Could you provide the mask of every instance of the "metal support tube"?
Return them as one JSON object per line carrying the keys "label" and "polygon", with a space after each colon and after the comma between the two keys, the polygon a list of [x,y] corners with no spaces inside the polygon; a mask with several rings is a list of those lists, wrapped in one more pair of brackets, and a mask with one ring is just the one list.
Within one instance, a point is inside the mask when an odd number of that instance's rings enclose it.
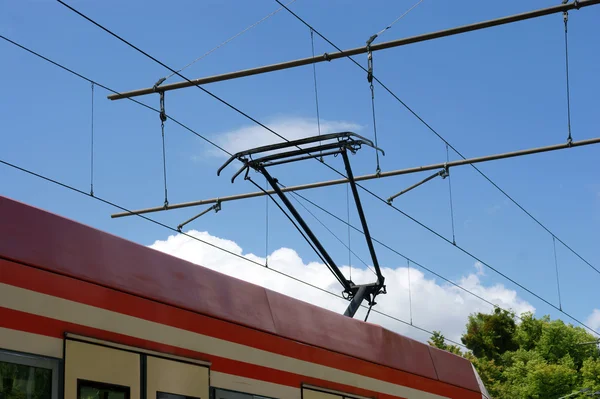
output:
{"label": "metal support tube", "polygon": [[293,68],[365,53],[387,49],[464,33],[521,21],[594,5],[600,4],[600,0],[581,0],[523,13],[457,27],[386,42],[371,45],[367,47],[360,47],[315,57],[311,57],[264,66],[192,80],[173,83],[160,86],[142,89],[116,94],[109,95],[108,99],[115,100],[151,94],[158,90],[167,91],[244,77]]}
{"label": "metal support tube", "polygon": [[360,198],[354,179],[353,174],[347,152],[346,150],[341,152],[350,186],[354,197],[355,203],[367,244],[377,276],[377,281],[379,285],[383,285],[384,281],[384,277],[382,276],[380,268],[373,243],[370,234],[368,226],[362,205]]}
{"label": "metal support tube", "polygon": [[215,212],[218,212],[221,208],[220,202],[217,202],[216,204],[208,208],[191,218],[185,221],[176,227],[179,232],[186,225],[200,217],[204,215],[212,210],[215,210]]}
{"label": "metal support tube", "polygon": [[387,199],[388,204],[391,204],[395,198],[406,193],[419,186],[429,181],[438,176],[442,175],[444,171],[439,171],[417,183],[416,183],[409,187],[403,190],[398,193],[391,196]]}
{"label": "metal support tube", "polygon": [[[600,137],[596,138],[554,145],[480,157],[434,164],[391,171],[359,176],[354,178],[355,182],[370,180],[414,173],[437,169],[485,162],[539,153],[548,152],[570,148],[591,145],[600,143]],[[169,204],[166,208],[162,206],[147,208],[130,212],[124,212],[111,215],[112,218],[117,218],[139,214],[143,214],[215,203],[218,201],[222,202],[253,198],[268,195],[263,192],[252,192],[211,199],[201,200],[175,204]],[[280,188],[282,192],[298,191],[349,183],[346,178]],[[274,194],[276,191],[270,190],[267,194]]]}
{"label": "metal support tube", "polygon": [[349,304],[344,314],[343,315],[348,317],[353,318],[355,314],[359,308],[367,292],[367,286],[360,286],[357,292],[352,299]]}
{"label": "metal support tube", "polygon": [[350,293],[353,286],[345,277],[341,272],[331,257],[296,209],[279,187],[276,180],[270,175],[264,167],[258,167],[259,171],[264,175],[268,182],[273,188],[275,192],[297,221],[328,264],[329,267],[343,287],[346,292]]}

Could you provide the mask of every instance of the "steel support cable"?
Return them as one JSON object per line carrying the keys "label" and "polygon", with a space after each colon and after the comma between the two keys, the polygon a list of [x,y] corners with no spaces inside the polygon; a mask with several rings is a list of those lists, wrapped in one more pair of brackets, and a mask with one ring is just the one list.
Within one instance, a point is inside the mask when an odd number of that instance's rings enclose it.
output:
{"label": "steel support cable", "polygon": [[410,322],[411,326],[413,324],[412,305],[412,298],[411,287],[410,268],[410,261],[411,260],[407,259],[407,271],[408,279],[407,277],[408,283],[409,303],[410,318]]}
{"label": "steel support cable", "polygon": [[[116,94],[120,93],[111,89],[106,86],[92,80],[48,58],[13,41],[1,35],[0,38],[34,55],[80,78],[103,88],[106,90]],[[193,130],[165,113],[163,114],[174,122],[199,137],[203,139],[217,148],[231,156],[231,153]],[[135,103],[141,105],[162,115],[161,111],[139,101],[134,99],[129,99]],[[259,124],[283,139],[283,140],[288,141],[285,137],[281,136],[258,122]],[[133,212],[126,210],[127,213],[133,214]],[[323,263],[327,265],[324,261]]]}
{"label": "steel support cable", "polygon": [[[350,275],[350,281],[352,278],[352,260],[351,241],[350,219],[350,210],[349,191],[349,187],[350,186],[346,185],[346,194],[347,216],[347,220],[348,224],[347,228],[348,246],[349,254],[348,252]],[[366,263],[359,258],[357,258],[363,262],[361,263]]]}
{"label": "steel support cable", "polygon": [[[317,81],[316,64],[313,64],[313,73],[314,89],[315,97],[316,113],[317,119],[318,135],[321,136],[320,115],[318,96],[318,86]],[[314,33],[312,29],[310,31],[311,42],[312,56],[315,57],[314,38]],[[321,156],[320,160],[323,161],[323,157]],[[322,150],[321,153],[322,155]]]}
{"label": "steel support cable", "polygon": [[[276,269],[266,267],[260,263],[236,253],[216,245],[184,232],[179,232],[174,228],[156,220],[143,215],[137,214],[128,209],[110,201],[97,196],[92,196],[88,193],[65,183],[59,181],[37,173],[30,170],[0,159],[0,164],[7,166],[64,188],[74,192],[80,194],[134,215],[162,227],[224,252],[240,259],[261,267],[302,284],[310,287],[335,297],[345,300],[341,295],[337,294]],[[403,320],[380,311],[373,310],[373,312],[390,319],[410,326],[416,329],[429,334],[433,334],[433,332],[415,325],[411,325],[407,322]],[[463,344],[447,339],[448,341],[466,348]],[[365,304],[360,306],[364,308],[368,308]]]}
{"label": "steel support cable", "polygon": [[[186,69],[200,60],[206,57],[217,50],[260,24],[273,16],[283,10],[283,7],[281,7],[276,10],[272,12],[264,17],[226,40],[220,44],[213,48],[194,60],[177,71],[179,73]],[[157,82],[157,86],[161,84],[176,74],[177,73],[173,72],[171,74],[159,80],[160,83]],[[286,4],[289,5],[293,3],[297,0],[292,0]]]}
{"label": "steel support cable", "polygon": [[559,306],[560,310],[562,310],[562,305],[560,288],[558,264],[556,246],[556,241],[554,237],[553,238],[553,247],[555,266],[556,275],[557,289],[558,294]]}
{"label": "steel support cable", "polygon": [[[376,275],[375,271],[359,256],[353,251],[352,251],[350,246],[348,245],[340,238],[323,222],[312,212],[297,198],[294,198],[299,205],[316,220],[323,227],[339,242],[349,251],[349,258],[352,254],[367,268]],[[350,276],[349,280],[352,280],[351,275],[351,268],[350,270]],[[350,231],[350,227],[348,225],[348,231]]]}
{"label": "steel support cable", "polygon": [[312,249],[315,252],[322,262],[332,273],[336,278],[341,285],[344,286],[343,282],[338,278],[329,264],[306,235],[293,219],[283,208],[275,199],[275,198],[264,189],[247,175],[246,179],[248,180],[261,191],[265,192],[267,196],[271,199],[280,210],[293,225]]}
{"label": "steel support cable", "polygon": [[[102,88],[114,94],[120,94],[120,93],[104,85],[70,69],[16,42],[0,34],[0,38],[13,45],[31,54],[36,56],[57,67],[94,85]],[[169,119],[179,126],[190,132],[216,148],[230,155],[231,156],[232,154],[220,146],[176,119],[172,115],[166,114]],[[160,115],[160,110],[142,102],[129,97],[130,101],[154,112]]]}
{"label": "steel support cable", "polygon": [[275,131],[240,109],[201,86],[196,84],[194,85],[192,81],[164,63],[151,55],[120,36],[69,5],[61,0],[55,0],[75,13],[99,28],[135,50],[172,72],[196,87],[214,99],[231,109],[280,138],[285,141],[289,141],[285,137]]}
{"label": "steel support cable", "polygon": [[[106,28],[91,19],[65,3],[61,0],[56,0],[71,10],[108,33],[164,67],[174,72],[174,70],[163,63]],[[284,137],[244,112],[200,86],[192,82],[177,72],[177,75],[232,109],[284,140],[289,141]],[[466,250],[456,245],[463,252],[480,262],[541,300],[558,310],[561,310],[548,301],[524,287],[470,253]],[[388,205],[407,217],[446,241],[452,244],[448,239],[404,212],[392,205]],[[275,0],[282,6],[310,28],[311,28],[321,37],[340,51],[341,50],[284,5],[279,0]],[[533,218],[533,216],[526,211],[517,203],[476,167],[471,165],[489,181],[524,211]],[[456,152],[464,159],[466,158],[429,126],[413,111],[407,107],[420,120],[433,131]],[[563,313],[596,334],[597,332],[564,311],[560,311]],[[383,199],[364,187],[357,184],[361,188],[382,201],[387,204],[387,202]],[[364,67],[356,62],[352,57],[348,57],[362,69],[364,70]],[[341,172],[326,164],[331,169],[344,176]],[[404,103],[388,89],[387,90],[404,105]],[[539,224],[552,234],[549,230],[538,221]],[[562,244],[571,249],[557,237],[556,237]],[[374,77],[384,88],[386,87],[378,80]]]}
{"label": "steel support cable", "polygon": [[[393,253],[410,262],[461,290],[486,303],[493,307],[508,311],[500,306],[484,298],[440,274],[407,256],[376,238],[372,236],[372,240]],[[342,218],[336,215],[307,198],[293,191],[293,194],[340,222],[348,225],[348,227],[363,235],[365,233],[357,227],[344,221]],[[520,316],[516,315],[516,317],[520,319]]]}
{"label": "steel support cable", "polygon": [[588,329],[599,336],[600,333],[587,325],[568,313],[567,313],[546,299],[537,294],[530,289],[519,283],[515,280],[492,266],[467,250],[457,244],[456,244],[438,232],[413,217],[392,204],[388,204],[386,200],[364,187],[360,186],[364,190],[371,194],[382,202],[395,210],[419,225],[458,249],[465,254],[484,265],[494,272],[540,300]]}
{"label": "steel support cable", "polygon": [[[94,196],[93,198],[110,205],[125,212],[139,217],[196,240],[204,243],[212,247],[225,251],[236,257],[247,260],[260,266],[264,266],[259,263],[200,239],[183,232],[179,233],[176,229],[145,216],[134,212],[104,199]],[[62,69],[78,77],[115,94],[120,94],[119,92],[112,89],[80,74],[38,53],[0,34],[0,38]],[[90,194],[60,182],[38,174],[5,161],[0,160],[0,163],[58,185],[87,196],[91,196]],[[172,121],[187,130],[211,144],[217,148],[230,155],[232,154],[169,115],[167,115]],[[129,97],[129,100],[159,114],[160,111],[144,103]],[[304,284],[312,285],[294,277],[286,274],[275,269],[270,268],[268,269]],[[375,311],[375,312],[397,321],[409,325],[407,322],[381,312]],[[313,287],[343,299],[343,297],[315,286]],[[430,332],[414,325],[413,327],[423,331]]]}
{"label": "steel support cable", "polygon": [[166,161],[165,138],[164,124],[167,119],[165,111],[164,100],[164,92],[160,92],[160,117],[161,123],[162,145],[163,166],[164,186],[164,196],[165,194],[164,202],[164,206],[166,210],[168,207],[167,181]]}
{"label": "steel support cable", "polygon": [[[451,217],[452,237],[452,241],[454,245],[456,245],[455,232],[454,214],[453,207],[452,186],[451,183],[451,176],[447,167],[446,170],[446,176],[448,179],[449,197],[450,211]],[[447,144],[446,143],[446,148],[447,162],[449,162],[449,148]]]}
{"label": "steel support cable", "polygon": [[[268,267],[269,245],[269,197],[265,195],[265,251],[265,266]],[[268,182],[265,176],[265,187],[268,188]]]}
{"label": "steel support cable", "polygon": [[566,86],[567,106],[568,128],[568,136],[567,140],[569,143],[572,142],[571,127],[571,121],[570,98],[569,71],[568,41],[568,13],[566,10],[563,14],[564,26],[565,50],[566,77]]}
{"label": "steel support cable", "polygon": [[390,24],[388,25],[383,29],[374,35],[373,34],[371,42],[376,38],[382,35],[383,33],[392,28],[393,24],[394,25],[408,14],[421,3],[424,1],[420,0],[412,6],[397,18]]}
{"label": "steel support cable", "polygon": [[[389,206],[398,212],[448,243],[454,246],[473,259],[488,267],[488,268],[507,280],[539,299],[545,303],[569,317],[581,325],[585,327],[594,333],[600,335],[600,334],[593,329],[561,309],[547,300],[521,284],[512,278],[500,271],[462,247],[451,241],[440,233],[398,208],[370,190],[356,182],[356,186],[362,189],[385,204]],[[326,163],[323,164],[342,176],[345,175]]]}
{"label": "steel support cable", "polygon": [[[377,132],[376,123],[375,98],[373,80],[373,55],[371,49],[371,45],[375,39],[381,35],[409,13],[424,0],[419,0],[419,1],[397,18],[393,22],[377,33],[371,36],[367,41],[367,56],[368,66],[367,77],[371,94],[372,115],[375,145],[377,148],[378,146]],[[376,173],[379,174],[381,170],[380,167],[379,156],[377,151],[375,151],[376,155]],[[310,28],[312,33],[313,28]]]}
{"label": "steel support cable", "polygon": [[[554,237],[582,261],[598,273],[600,274],[599,270],[562,240],[514,199],[514,198],[501,188],[476,166],[472,164],[470,165],[486,180],[505,196],[522,211],[547,232]],[[457,154],[463,159],[467,158],[442,136],[418,114],[401,99],[379,79],[373,74],[373,80],[380,84],[382,88],[386,91],[402,105],[407,110],[442,141],[447,145]],[[274,0],[288,11],[292,15],[306,26],[311,29],[324,40],[343,54],[343,50],[337,46],[323,35],[311,25],[290,9],[281,3],[280,0]],[[351,55],[344,55],[346,57],[364,71],[368,73],[368,70],[358,62]]]}
{"label": "steel support cable", "polygon": [[[190,80],[162,62],[118,35],[67,4],[61,0],[56,0],[61,4],[104,31],[152,60],[167,69],[176,74],[187,81],[191,83]],[[283,136],[233,105],[200,86],[201,85],[194,85],[204,92],[243,116],[285,141],[290,141]],[[330,166],[326,165],[331,169],[344,176],[345,175]],[[269,195],[261,186],[256,186],[262,191]],[[327,262],[323,261],[328,267],[330,266]],[[300,228],[294,223],[294,224],[298,230]],[[286,216],[291,219],[291,218],[286,212]],[[308,238],[303,235],[303,237],[308,240]],[[311,243],[311,247],[316,250]],[[275,202],[279,206],[279,203]]]}
{"label": "steel support cable", "polygon": [[[195,84],[190,80],[159,60],[110,30],[93,20],[89,17],[70,6],[61,0],[56,0],[61,4],[94,25],[145,56],[165,68],[169,70],[210,96],[251,121],[265,129],[284,141],[289,142],[289,140],[285,137],[243,111],[204,88],[199,85]],[[323,162],[325,164],[331,169],[343,176],[346,176],[334,168]],[[228,151],[218,147],[228,154],[231,155]],[[287,9],[282,3],[281,6]]]}
{"label": "steel support cable", "polygon": [[93,196],[94,194],[94,186],[93,188],[94,180],[94,84],[92,81],[91,86],[91,133],[90,166],[90,195]]}

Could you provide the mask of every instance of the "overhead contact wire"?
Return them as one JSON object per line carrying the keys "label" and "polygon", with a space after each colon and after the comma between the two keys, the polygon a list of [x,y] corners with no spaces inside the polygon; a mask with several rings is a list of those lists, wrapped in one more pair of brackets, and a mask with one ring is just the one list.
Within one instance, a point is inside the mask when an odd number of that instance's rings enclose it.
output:
{"label": "overhead contact wire", "polygon": [[[259,266],[264,267],[261,263],[254,261],[243,256],[184,232],[179,232],[177,229],[160,222],[141,214],[136,213],[115,203],[96,196],[92,196],[88,193],[66,184],[0,159],[0,163],[25,173],[49,182],[80,194],[94,199],[141,218],[150,222],[197,241]],[[0,38],[20,48],[25,51],[42,59],[51,64],[95,85],[115,94],[120,94],[120,93],[62,65],[0,34]],[[271,271],[300,283],[311,287],[320,291],[339,298],[344,299],[342,296],[275,269],[267,268]],[[170,115],[167,115],[172,121],[222,151],[230,155],[231,153],[177,120]],[[129,98],[130,101],[160,114],[159,110],[135,99]],[[375,310],[374,312],[391,319],[410,326],[408,322],[382,312]],[[411,326],[416,329],[433,334],[432,332],[417,326]],[[464,347],[464,345],[448,339],[448,341]],[[360,306],[366,308],[365,304]]]}
{"label": "overhead contact wire", "polygon": [[[475,169],[479,174],[505,196],[515,205],[529,217],[537,223],[540,227],[553,236],[570,251],[575,255],[583,262],[599,274],[600,270],[594,266],[571,247],[551,231],[512,197],[492,180],[476,166],[471,163],[471,167]],[[458,155],[463,159],[467,158],[459,151],[400,98],[380,80],[375,75],[372,79],[378,83],[408,111],[443,142],[447,145]],[[282,6],[292,15],[306,26],[311,29],[324,40],[343,54],[343,50],[328,39],[317,30],[309,24],[302,18],[280,2],[280,0],[274,0]],[[351,61],[365,72],[369,71],[359,63],[351,56],[345,56]]]}
{"label": "overhead contact wire", "polygon": [[[163,63],[106,28],[91,19],[68,5],[61,0],[56,0],[71,10],[108,33],[146,56],[162,66],[174,72],[174,70]],[[274,134],[285,141],[289,141],[284,137],[241,110],[210,92],[199,85],[194,85],[198,88],[225,105]],[[460,250],[474,259],[479,261],[497,273],[549,305],[559,310],[555,305],[524,287],[488,264],[484,262],[463,248],[456,245]],[[443,236],[421,222],[392,205],[389,205],[393,208],[410,219],[446,241],[451,243],[448,239]],[[341,50],[289,9],[278,0],[275,0],[306,25],[314,30],[321,37],[340,51]],[[591,328],[567,313],[563,311],[561,312],[596,334],[598,334],[595,330]],[[503,191],[476,167],[472,165],[474,168],[496,187],[508,196],[504,191]],[[364,190],[387,204],[385,200],[362,186],[359,186]],[[177,73],[178,76],[193,84],[191,81],[181,74]],[[356,62],[352,57],[348,57],[362,69],[365,70],[364,67]],[[415,112],[406,107],[424,123],[429,127]],[[343,176],[343,174],[330,166],[328,167]],[[461,154],[448,143],[452,149],[464,158]],[[399,98],[392,93],[400,102],[404,104]],[[433,131],[441,138],[431,127]],[[538,221],[541,226],[545,227]],[[524,209],[518,205],[522,209]]]}

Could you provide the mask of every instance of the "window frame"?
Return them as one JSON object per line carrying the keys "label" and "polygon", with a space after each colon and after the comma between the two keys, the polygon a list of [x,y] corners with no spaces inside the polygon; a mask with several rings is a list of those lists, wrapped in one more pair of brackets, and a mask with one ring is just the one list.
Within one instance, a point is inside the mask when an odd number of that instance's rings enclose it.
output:
{"label": "window frame", "polygon": [[61,369],[60,365],[61,361],[60,359],[47,357],[31,354],[0,349],[0,362],[10,363],[20,365],[51,370],[51,399],[59,399],[59,390],[61,378]]}
{"label": "window frame", "polygon": [[159,394],[170,395],[182,398],[183,399],[202,399],[199,397],[190,396],[178,394],[162,391],[156,391],[156,398],[154,399],[159,399]]}
{"label": "window frame", "polygon": [[[217,390],[227,393],[232,394],[225,398],[226,399],[237,399],[233,398],[238,395],[242,395],[247,397],[243,399],[275,399],[275,398],[268,397],[260,395],[253,394],[251,393],[224,388],[211,386],[210,389],[210,399],[217,399]],[[242,398],[236,398],[238,399],[242,399]]]}
{"label": "window frame", "polygon": [[77,378],[77,399],[81,399],[80,390],[82,385],[87,385],[93,388],[100,389],[113,389],[117,390],[119,389],[124,391],[125,395],[125,399],[131,399],[131,388],[128,386],[102,382],[100,381],[89,380]]}

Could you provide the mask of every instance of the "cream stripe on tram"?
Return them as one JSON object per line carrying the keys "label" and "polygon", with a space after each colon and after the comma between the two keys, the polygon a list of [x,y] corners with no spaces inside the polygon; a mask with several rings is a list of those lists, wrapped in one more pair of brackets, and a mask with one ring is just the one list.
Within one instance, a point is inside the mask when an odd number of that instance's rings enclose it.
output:
{"label": "cream stripe on tram", "polygon": [[269,382],[252,379],[221,372],[211,371],[210,378],[211,387],[221,388],[241,392],[252,392],[252,394],[270,398],[289,399],[301,399],[301,389]]}
{"label": "cream stripe on tram", "polygon": [[193,332],[92,306],[1,283],[0,284],[0,305],[17,310],[125,335],[239,361],[289,372],[395,396],[413,399],[441,399],[446,397],[341,370],[285,356]]}
{"label": "cream stripe on tram", "polygon": [[0,349],[3,349],[33,354],[50,357],[59,358],[63,358],[63,340],[56,338],[20,331],[0,327]]}

